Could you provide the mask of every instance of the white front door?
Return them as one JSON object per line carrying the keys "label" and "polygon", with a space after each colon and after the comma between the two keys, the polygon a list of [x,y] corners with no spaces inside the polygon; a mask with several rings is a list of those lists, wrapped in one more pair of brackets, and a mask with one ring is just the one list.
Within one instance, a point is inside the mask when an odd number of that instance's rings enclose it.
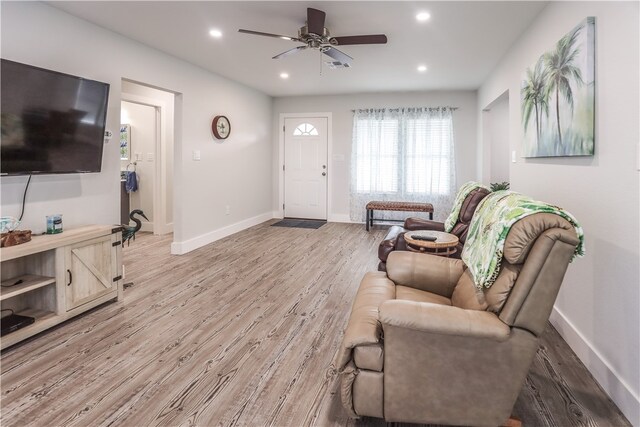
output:
{"label": "white front door", "polygon": [[285,118],[284,159],[284,216],[294,218],[318,219],[327,220],[327,182],[328,168],[327,157],[328,129],[326,117],[308,117],[306,118]]}

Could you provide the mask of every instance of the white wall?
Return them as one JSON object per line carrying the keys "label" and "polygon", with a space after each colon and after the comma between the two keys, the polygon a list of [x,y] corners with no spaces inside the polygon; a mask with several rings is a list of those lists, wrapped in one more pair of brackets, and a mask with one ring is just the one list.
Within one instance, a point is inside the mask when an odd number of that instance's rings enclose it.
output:
{"label": "white wall", "polygon": [[[426,92],[371,93],[327,96],[308,96],[275,98],[273,111],[274,147],[273,170],[277,171],[282,168],[278,163],[278,151],[279,133],[283,130],[278,126],[280,113],[331,112],[333,120],[332,145],[332,157],[329,161],[328,173],[332,174],[332,188],[329,189],[331,210],[329,214],[329,221],[349,221],[350,158],[352,138],[353,109],[367,108],[420,107],[451,106],[460,108],[454,112],[454,131],[456,148],[456,157],[457,183],[461,184],[476,177],[476,133],[477,123],[476,108],[477,100],[475,91],[434,91]],[[278,194],[275,190],[273,203],[274,211],[281,212],[281,208],[278,204]],[[274,174],[274,188],[278,189],[278,174]],[[436,215],[439,209],[435,205]]]}
{"label": "white wall", "polygon": [[487,125],[484,134],[483,142],[488,150],[488,169],[483,175],[483,182],[490,183],[494,183],[509,182],[509,162],[511,156],[509,150],[509,104],[510,100],[508,91],[490,104],[488,108],[483,108],[483,124]]}
{"label": "white wall", "polygon": [[[553,2],[546,7],[524,35],[512,48],[481,88],[478,95],[478,112],[507,89],[513,94],[519,94],[520,83],[525,69],[535,63],[539,56],[587,16],[596,16],[596,156],[584,158],[520,159],[510,167],[512,189],[561,206],[575,215],[585,230],[587,255],[570,265],[551,320],[583,362],[633,424],[640,425],[640,406],[638,398],[640,387],[640,287],[639,214],[640,192],[638,173],[639,116],[639,4],[635,2]],[[520,152],[523,139],[519,98],[510,98],[510,133],[511,149]]]}
{"label": "white wall", "polygon": [[[271,218],[272,195],[272,99],[268,96],[67,14],[45,4],[32,2],[1,2],[1,57],[111,83],[107,126],[116,136],[119,131],[121,78],[141,82],[179,94],[176,98],[175,200],[174,239],[173,251],[179,253],[196,248],[240,228]],[[35,177],[30,188],[23,226],[43,231],[45,214],[63,213],[65,227],[89,223],[119,223],[119,175],[120,165],[117,135],[105,148],[101,174]],[[25,177],[2,178],[2,215],[17,215]],[[228,115],[233,127],[231,137],[223,143],[214,141],[210,129],[211,119],[218,114]],[[201,150],[202,161],[196,162],[191,160],[193,150]],[[224,205],[230,205],[230,215],[225,215]]]}

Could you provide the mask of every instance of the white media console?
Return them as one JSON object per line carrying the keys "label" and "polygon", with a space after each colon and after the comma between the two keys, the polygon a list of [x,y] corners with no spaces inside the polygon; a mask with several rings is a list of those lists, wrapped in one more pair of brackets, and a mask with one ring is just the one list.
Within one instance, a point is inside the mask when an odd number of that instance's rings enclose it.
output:
{"label": "white media console", "polygon": [[117,226],[93,225],[66,230],[59,234],[34,236],[30,242],[15,246],[0,249],[1,273],[0,303],[2,309],[12,309],[15,313],[36,318],[34,323],[3,336],[0,340],[0,347],[4,349],[94,307],[110,300],[121,300],[123,291],[122,238],[121,228]]}

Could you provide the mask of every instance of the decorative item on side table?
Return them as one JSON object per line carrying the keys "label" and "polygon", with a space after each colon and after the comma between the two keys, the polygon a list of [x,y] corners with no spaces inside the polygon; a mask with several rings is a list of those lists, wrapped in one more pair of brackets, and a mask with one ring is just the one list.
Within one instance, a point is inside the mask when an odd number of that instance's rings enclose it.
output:
{"label": "decorative item on side table", "polygon": [[231,129],[230,120],[225,116],[219,115],[215,116],[212,122],[212,132],[216,139],[226,139],[229,137]]}
{"label": "decorative item on side table", "polygon": [[595,17],[587,17],[576,27],[560,39],[552,49],[544,53],[533,66],[527,69],[521,88],[522,120],[524,131],[523,157],[590,156],[594,154],[595,92]]}

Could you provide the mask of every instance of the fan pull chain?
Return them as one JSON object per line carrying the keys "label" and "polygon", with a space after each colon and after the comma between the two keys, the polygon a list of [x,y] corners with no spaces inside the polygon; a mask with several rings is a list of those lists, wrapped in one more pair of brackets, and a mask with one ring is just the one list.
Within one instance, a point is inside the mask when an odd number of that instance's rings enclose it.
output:
{"label": "fan pull chain", "polygon": [[323,72],[322,65],[322,51],[320,50],[318,50],[319,54],[320,64],[319,62],[320,67],[320,71],[319,75],[322,76],[322,70]]}

